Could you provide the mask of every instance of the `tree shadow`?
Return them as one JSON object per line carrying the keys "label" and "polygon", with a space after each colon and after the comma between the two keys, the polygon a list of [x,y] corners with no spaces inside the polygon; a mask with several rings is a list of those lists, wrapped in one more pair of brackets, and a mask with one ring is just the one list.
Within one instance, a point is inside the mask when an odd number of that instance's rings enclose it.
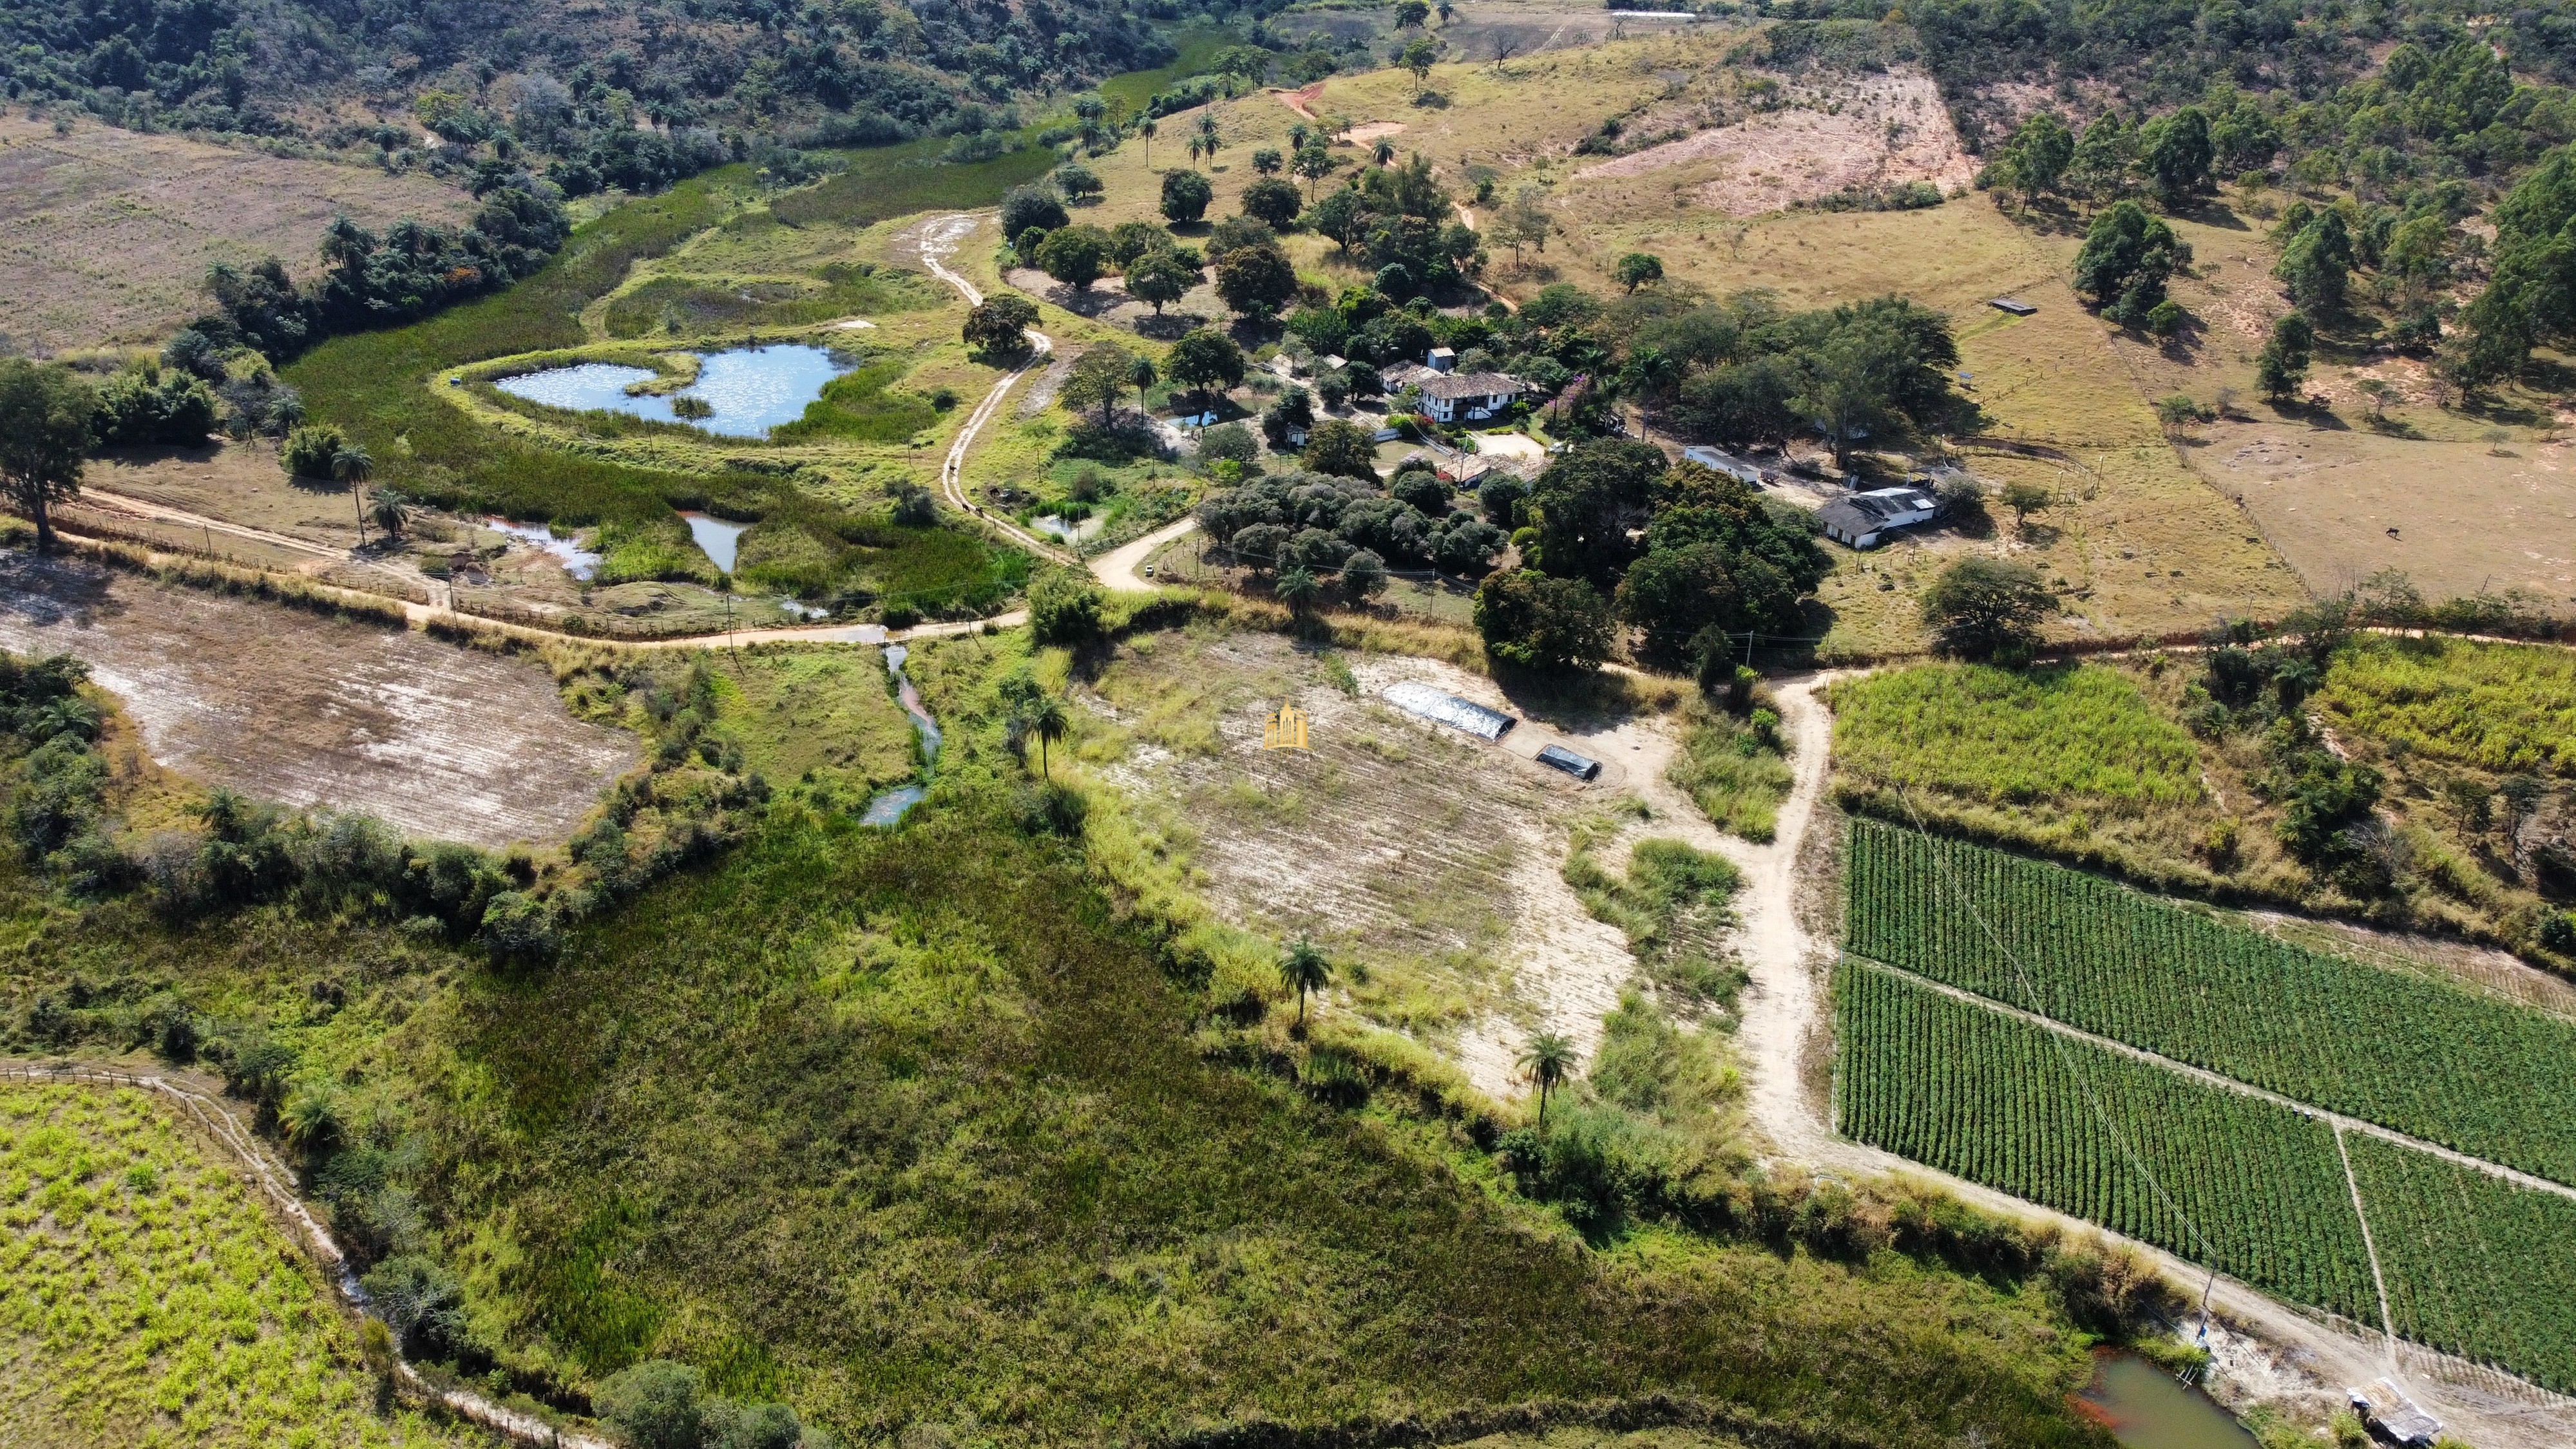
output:
{"label": "tree shadow", "polygon": [[113,570],[58,555],[42,557],[31,550],[0,551],[0,613],[12,614],[40,627],[67,623],[86,627],[97,620],[125,613],[127,605],[112,596]]}
{"label": "tree shadow", "polygon": [[1158,314],[1150,313],[1134,319],[1132,329],[1137,335],[1154,340],[1172,341],[1200,327],[1211,325],[1220,320],[1194,313],[1170,311]]}
{"label": "tree shadow", "polygon": [[2254,228],[2240,216],[2223,198],[2206,197],[2179,208],[2168,209],[2170,214],[2195,223],[2223,230],[2251,232]]}
{"label": "tree shadow", "polygon": [[2323,398],[2314,396],[2304,399],[2281,399],[2271,401],[2269,405],[2281,420],[2302,423],[2313,429],[2327,431],[2350,431],[2349,425],[2333,413]]}

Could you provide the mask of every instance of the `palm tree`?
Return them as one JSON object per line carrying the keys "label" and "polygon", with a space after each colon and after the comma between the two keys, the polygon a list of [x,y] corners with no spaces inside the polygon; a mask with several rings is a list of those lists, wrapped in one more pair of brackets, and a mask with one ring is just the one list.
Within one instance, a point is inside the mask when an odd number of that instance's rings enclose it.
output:
{"label": "palm tree", "polygon": [[1289,604],[1294,614],[1301,616],[1320,594],[1321,585],[1312,571],[1302,565],[1289,569],[1280,575],[1274,587],[1275,595]]}
{"label": "palm tree", "polygon": [[1143,141],[1143,158],[1147,169],[1151,170],[1151,142],[1157,131],[1156,121],[1148,116],[1138,123],[1138,132]]}
{"label": "palm tree", "polygon": [[1450,0],[1439,0],[1434,8],[1444,29],[1450,24],[1455,11],[1455,7]]}
{"label": "palm tree", "polygon": [[1064,737],[1069,726],[1069,718],[1060,700],[1048,697],[1039,701],[1032,709],[1028,722],[1029,728],[1041,744],[1042,775],[1051,775],[1048,760],[1048,745]]}
{"label": "palm tree", "polygon": [[400,536],[407,519],[407,514],[399,500],[380,491],[366,513],[367,520],[389,538]]}
{"label": "palm tree", "polygon": [[335,451],[330,463],[334,479],[351,484],[362,483],[372,477],[373,467],[371,456],[355,444],[344,444]]}
{"label": "palm tree", "polygon": [[1381,168],[1388,166],[1397,152],[1390,138],[1379,137],[1372,147],[1372,158],[1375,165]]}
{"label": "palm tree", "polygon": [[1305,1020],[1306,997],[1310,991],[1319,992],[1330,984],[1331,966],[1324,954],[1306,938],[1300,937],[1289,946],[1279,965],[1280,977],[1283,987],[1296,993],[1298,1004],[1298,1023],[1301,1027]]}
{"label": "palm tree", "polygon": [[1550,1091],[1565,1081],[1575,1064],[1576,1054],[1572,1043],[1560,1035],[1543,1031],[1532,1038],[1515,1062],[1525,1078],[1537,1086],[1540,1093],[1539,1122],[1543,1124]]}

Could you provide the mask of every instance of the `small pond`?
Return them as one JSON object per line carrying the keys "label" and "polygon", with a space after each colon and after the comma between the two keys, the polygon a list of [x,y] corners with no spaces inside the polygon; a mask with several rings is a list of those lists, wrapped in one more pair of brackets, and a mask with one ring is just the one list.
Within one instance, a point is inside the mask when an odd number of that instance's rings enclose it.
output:
{"label": "small pond", "polygon": [[556,537],[547,525],[518,523],[497,517],[486,517],[485,526],[515,540],[532,545],[562,561],[567,573],[577,580],[592,580],[603,560],[602,555],[581,548],[575,539]]}
{"label": "small pond", "polygon": [[2089,1415],[2106,1426],[2126,1449],[2259,1449],[2255,1438],[2206,1394],[2132,1353],[2096,1353],[2094,1378],[2078,1396],[2078,1403]]}
{"label": "small pond", "polygon": [[1072,523],[1054,514],[1034,516],[1030,521],[1033,527],[1069,543],[1078,543],[1097,535],[1105,528],[1106,517],[1096,516]]}
{"label": "small pond", "polygon": [[695,542],[722,571],[729,575],[734,571],[737,555],[738,541],[749,525],[718,519],[700,512],[682,511],[680,516],[686,521]]}
{"label": "small pond", "polygon": [[[921,741],[925,760],[934,764],[943,738],[940,729],[928,712],[917,689],[902,668],[910,653],[905,645],[890,645],[884,651],[885,664],[897,683],[900,701],[912,719]],[[906,812],[926,795],[926,785],[917,783],[882,792],[871,801],[861,818],[863,824],[891,827],[900,822]]]}
{"label": "small pond", "polygon": [[[499,379],[495,384],[501,391],[542,405],[575,411],[608,410],[657,421],[686,421],[703,430],[730,437],[763,437],[776,426],[797,420],[831,380],[850,369],[829,350],[800,344],[778,344],[701,354],[699,378],[688,387],[667,395],[630,395],[626,389],[656,376],[647,368],[590,362]],[[672,407],[675,396],[701,399],[713,409],[712,416],[694,420],[678,419]]]}

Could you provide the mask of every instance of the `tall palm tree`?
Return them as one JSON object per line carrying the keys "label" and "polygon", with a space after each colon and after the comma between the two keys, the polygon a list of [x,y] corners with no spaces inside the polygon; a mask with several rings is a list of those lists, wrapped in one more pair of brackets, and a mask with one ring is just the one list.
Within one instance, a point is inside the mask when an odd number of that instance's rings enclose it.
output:
{"label": "tall palm tree", "polygon": [[1137,130],[1143,141],[1143,157],[1147,170],[1151,170],[1151,142],[1158,129],[1156,121],[1149,116],[1138,122]]}
{"label": "tall palm tree", "polygon": [[337,480],[355,485],[366,481],[372,477],[373,465],[371,456],[355,444],[344,444],[334,452],[331,462],[332,473]]}
{"label": "tall palm tree", "polygon": [[1298,1003],[1298,1024],[1302,1026],[1305,1020],[1306,998],[1309,992],[1320,992],[1330,984],[1331,966],[1324,954],[1306,938],[1300,937],[1289,946],[1278,967],[1283,988],[1296,992]]}
{"label": "tall palm tree", "polygon": [[1064,737],[1069,726],[1069,718],[1060,700],[1048,697],[1039,701],[1033,708],[1028,721],[1030,730],[1041,743],[1042,775],[1051,775],[1048,760],[1048,745]]}
{"label": "tall palm tree", "polygon": [[1538,1087],[1540,1094],[1539,1122],[1543,1125],[1550,1092],[1565,1081],[1571,1073],[1576,1060],[1575,1047],[1567,1039],[1554,1033],[1542,1032],[1532,1038],[1515,1062],[1525,1078]]}

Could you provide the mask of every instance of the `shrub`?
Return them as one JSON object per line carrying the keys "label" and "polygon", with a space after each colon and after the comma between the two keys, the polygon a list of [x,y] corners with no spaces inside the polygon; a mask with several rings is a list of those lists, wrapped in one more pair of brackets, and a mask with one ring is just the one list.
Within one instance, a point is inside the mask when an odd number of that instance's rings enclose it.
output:
{"label": "shrub", "polygon": [[332,479],[334,461],[347,444],[346,435],[337,427],[326,423],[296,428],[287,438],[281,448],[280,459],[285,470],[295,478]]}
{"label": "shrub", "polygon": [[1071,569],[1054,569],[1041,572],[1029,585],[1030,620],[1034,639],[1043,644],[1081,645],[1100,637],[1104,595],[1087,574]]}
{"label": "shrub", "polygon": [[669,1360],[646,1360],[609,1377],[593,1394],[593,1403],[601,1419],[622,1434],[639,1449],[701,1449],[706,1413],[703,1375],[693,1367]]}

